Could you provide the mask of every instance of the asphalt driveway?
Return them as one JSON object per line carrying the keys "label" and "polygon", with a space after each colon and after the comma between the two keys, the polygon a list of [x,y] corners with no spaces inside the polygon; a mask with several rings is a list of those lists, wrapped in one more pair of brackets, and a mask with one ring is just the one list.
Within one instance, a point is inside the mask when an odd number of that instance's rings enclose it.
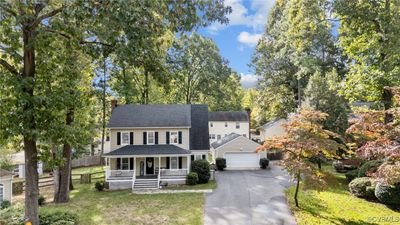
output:
{"label": "asphalt driveway", "polygon": [[205,212],[205,216],[204,221],[206,225],[255,225],[262,224],[283,225],[296,224],[295,220],[289,209],[285,196],[284,191],[290,184],[288,175],[276,165],[271,165],[271,168],[267,170],[245,171],[225,171],[216,173],[218,187],[214,192],[206,195]]}

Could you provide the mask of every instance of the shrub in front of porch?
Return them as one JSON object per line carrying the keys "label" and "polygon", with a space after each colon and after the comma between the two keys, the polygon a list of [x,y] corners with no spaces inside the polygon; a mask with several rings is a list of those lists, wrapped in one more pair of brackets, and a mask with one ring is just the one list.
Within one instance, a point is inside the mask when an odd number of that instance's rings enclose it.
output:
{"label": "shrub in front of porch", "polygon": [[191,171],[197,173],[199,181],[197,182],[200,184],[207,183],[209,180],[211,175],[210,172],[210,165],[208,161],[206,160],[194,160],[192,163],[191,167]]}
{"label": "shrub in front of porch", "polygon": [[226,167],[226,159],[224,158],[216,158],[216,165],[217,169],[221,171],[225,169]]}
{"label": "shrub in front of porch", "polygon": [[196,185],[198,183],[199,179],[198,174],[195,172],[190,172],[187,176],[187,184],[190,185]]}

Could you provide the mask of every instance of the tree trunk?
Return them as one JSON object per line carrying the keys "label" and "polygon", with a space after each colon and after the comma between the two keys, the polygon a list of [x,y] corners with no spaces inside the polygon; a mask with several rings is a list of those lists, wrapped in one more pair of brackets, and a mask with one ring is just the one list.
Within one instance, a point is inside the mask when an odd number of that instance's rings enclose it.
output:
{"label": "tree trunk", "polygon": [[[57,203],[65,203],[69,201],[69,195],[71,178],[70,173],[71,175],[71,168],[72,150],[72,146],[68,143],[64,143],[63,150],[63,160],[64,160],[63,164],[58,167],[55,172],[54,180],[57,185],[55,185],[54,195],[54,202]],[[66,117],[66,124],[67,126],[71,125],[74,120],[74,109],[70,109],[67,114]]]}
{"label": "tree trunk", "polygon": [[296,208],[297,206],[299,209],[298,196],[300,181],[300,171],[298,171],[297,176],[297,181],[295,193],[294,197],[295,201]]}
{"label": "tree trunk", "polygon": [[386,109],[384,121],[385,123],[389,123],[393,121],[393,114],[392,114],[386,111],[389,110],[391,107],[392,109],[392,102],[393,94],[389,88],[387,87],[385,87],[383,91],[382,98],[382,99],[384,106],[385,111]]}
{"label": "tree trunk", "polygon": [[29,134],[23,133],[23,137],[25,157],[25,171],[26,177],[25,181],[26,186],[25,191],[25,217],[34,225],[39,225],[38,208],[38,197],[39,193],[38,184],[38,175],[37,166],[38,162],[37,158],[38,152],[37,154],[36,139],[28,131],[35,131],[36,129],[34,113],[31,112],[34,110],[34,89],[35,67],[35,53],[33,40],[35,35],[29,24],[23,26],[23,70],[22,75],[24,80],[26,81],[23,88],[23,98],[27,98],[23,107],[28,115],[26,115],[22,122],[24,129]]}
{"label": "tree trunk", "polygon": [[106,83],[107,85],[106,76],[106,71],[107,69],[106,64],[106,60],[104,56],[104,60],[103,77],[103,85],[102,106],[102,134],[101,141],[100,164],[103,165],[104,165],[104,160],[102,156],[104,153],[104,143],[105,139],[106,121]]}

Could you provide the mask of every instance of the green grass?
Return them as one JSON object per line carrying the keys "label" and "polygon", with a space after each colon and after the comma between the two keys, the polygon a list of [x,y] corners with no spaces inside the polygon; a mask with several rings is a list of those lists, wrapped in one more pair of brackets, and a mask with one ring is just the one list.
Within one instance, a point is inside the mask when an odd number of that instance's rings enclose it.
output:
{"label": "green grass", "polygon": [[144,195],[132,194],[130,190],[116,191],[98,192],[94,190],[93,185],[75,185],[75,189],[71,193],[71,199],[69,203],[63,204],[48,204],[39,210],[48,211],[64,210],[76,213],[79,217],[80,224],[91,225],[91,224],[102,225],[137,224],[202,224],[204,200],[204,195],[195,193],[169,194],[162,194]]}
{"label": "green grass", "polygon": [[[368,201],[363,199],[352,196],[348,191],[348,186],[344,174],[336,173],[331,166],[326,165],[322,168],[330,171],[335,175],[336,181],[331,181],[328,189],[319,192],[315,190],[311,190],[303,191],[301,188],[298,196],[300,209],[296,207],[293,199],[295,188],[294,186],[287,190],[287,195],[291,209],[294,214],[299,225],[326,224],[339,224],[358,225],[381,224],[394,224],[395,221],[400,222],[400,212],[393,211],[382,204]],[[393,222],[388,221],[384,221],[386,218],[390,220],[391,217],[394,221]]]}
{"label": "green grass", "polygon": [[72,169],[72,174],[79,174],[90,173],[103,172],[105,169],[105,167],[101,166],[96,166],[92,167],[84,167]]}
{"label": "green grass", "polygon": [[205,184],[189,185],[169,185],[164,189],[173,190],[196,190],[211,189],[215,189],[217,188],[217,184],[216,181],[209,181],[209,182]]}

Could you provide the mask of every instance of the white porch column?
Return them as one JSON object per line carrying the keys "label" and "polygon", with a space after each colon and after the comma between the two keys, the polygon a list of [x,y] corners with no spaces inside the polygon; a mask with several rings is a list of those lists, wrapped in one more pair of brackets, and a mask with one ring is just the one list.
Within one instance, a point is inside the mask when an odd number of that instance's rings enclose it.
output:
{"label": "white porch column", "polygon": [[191,155],[187,156],[187,175],[189,173],[191,160]]}
{"label": "white porch column", "polygon": [[159,155],[158,162],[158,169],[160,172],[161,168],[161,158]]}

